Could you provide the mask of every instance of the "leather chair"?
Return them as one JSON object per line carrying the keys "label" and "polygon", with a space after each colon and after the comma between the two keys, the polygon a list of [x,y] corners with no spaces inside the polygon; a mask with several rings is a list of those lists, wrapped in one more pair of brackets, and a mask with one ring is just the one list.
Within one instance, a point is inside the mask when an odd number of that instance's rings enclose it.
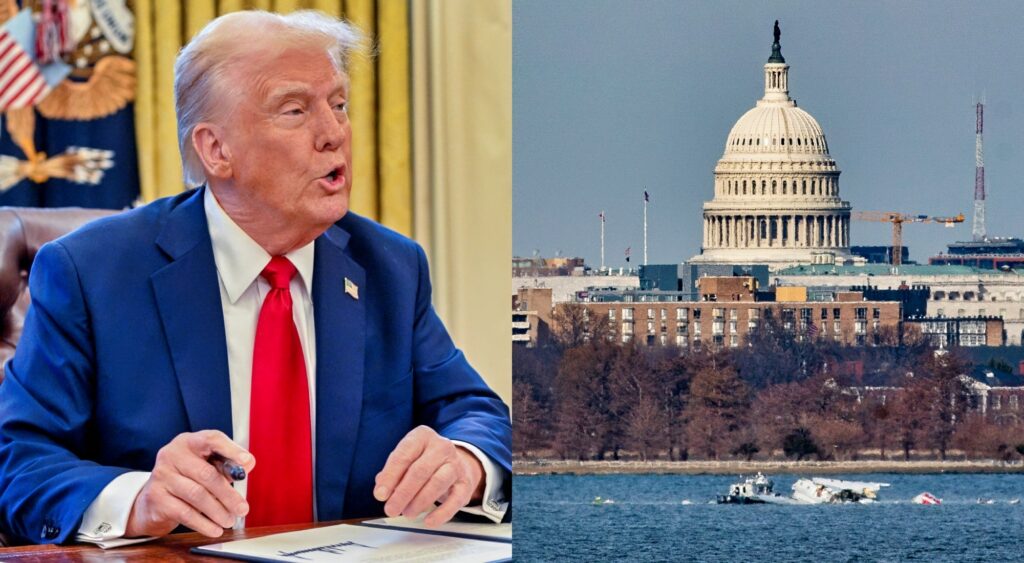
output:
{"label": "leather chair", "polygon": [[0,207],[0,367],[0,384],[3,379],[7,360],[13,356],[22,332],[24,320],[30,301],[28,286],[28,275],[37,252],[42,245],[74,230],[95,219],[120,212],[111,210],[75,208],[38,208]]}

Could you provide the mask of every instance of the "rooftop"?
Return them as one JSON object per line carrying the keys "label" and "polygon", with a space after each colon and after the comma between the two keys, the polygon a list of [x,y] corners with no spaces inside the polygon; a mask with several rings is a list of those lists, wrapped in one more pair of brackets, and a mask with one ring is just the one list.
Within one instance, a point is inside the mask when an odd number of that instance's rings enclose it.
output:
{"label": "rooftop", "polygon": [[[893,266],[886,264],[843,265],[825,264],[812,264],[791,267],[775,272],[774,276],[825,275],[848,276],[866,275],[879,276],[893,275]],[[971,266],[958,265],[906,264],[898,267],[898,275],[923,276],[985,275],[1013,275],[988,268],[984,269]]]}

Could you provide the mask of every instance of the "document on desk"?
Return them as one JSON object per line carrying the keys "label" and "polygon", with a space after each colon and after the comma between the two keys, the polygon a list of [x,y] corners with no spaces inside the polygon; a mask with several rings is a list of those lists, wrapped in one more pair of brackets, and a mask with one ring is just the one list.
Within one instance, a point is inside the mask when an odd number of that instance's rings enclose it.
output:
{"label": "document on desk", "polygon": [[395,528],[419,531],[423,533],[456,536],[465,538],[512,542],[512,524],[508,523],[502,524],[497,524],[490,522],[475,522],[451,521],[437,528],[429,528],[423,523],[425,514],[416,519],[411,519],[403,517],[396,517],[382,518],[364,521],[359,525],[383,528]]}
{"label": "document on desk", "polygon": [[512,556],[512,544],[505,541],[490,541],[415,531],[344,524],[216,544],[193,549],[193,553],[252,561],[332,563],[337,562],[436,562],[475,563],[510,561]]}

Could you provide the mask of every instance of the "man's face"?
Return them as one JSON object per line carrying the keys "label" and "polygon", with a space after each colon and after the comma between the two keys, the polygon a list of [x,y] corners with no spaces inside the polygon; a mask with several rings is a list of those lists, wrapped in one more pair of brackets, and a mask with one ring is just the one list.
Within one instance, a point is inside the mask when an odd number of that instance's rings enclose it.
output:
{"label": "man's face", "polygon": [[269,50],[263,50],[263,56],[249,56],[242,63],[248,70],[243,74],[247,79],[233,114],[233,122],[225,124],[225,143],[233,181],[244,204],[240,211],[251,219],[301,233],[313,231],[317,235],[343,216],[348,210],[352,176],[351,165],[351,127],[347,113],[347,78],[336,69],[324,49],[292,49],[268,56]]}

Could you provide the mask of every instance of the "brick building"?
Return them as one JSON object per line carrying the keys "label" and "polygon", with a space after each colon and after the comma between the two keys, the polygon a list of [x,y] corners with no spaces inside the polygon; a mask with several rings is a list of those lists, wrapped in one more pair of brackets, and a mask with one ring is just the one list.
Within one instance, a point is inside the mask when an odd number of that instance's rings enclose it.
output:
{"label": "brick building", "polygon": [[860,345],[880,342],[887,330],[897,336],[901,319],[901,304],[897,301],[864,301],[862,292],[836,292],[830,301],[808,301],[806,288],[787,287],[776,293],[761,294],[755,277],[732,277],[706,277],[699,280],[700,301],[668,302],[594,302],[580,303],[594,315],[606,316],[614,327],[616,340],[624,343],[636,340],[648,345],[675,345],[686,349],[707,345],[731,347],[739,346],[749,333],[768,318],[776,319],[784,329],[796,331],[801,337],[834,339],[845,344]]}

